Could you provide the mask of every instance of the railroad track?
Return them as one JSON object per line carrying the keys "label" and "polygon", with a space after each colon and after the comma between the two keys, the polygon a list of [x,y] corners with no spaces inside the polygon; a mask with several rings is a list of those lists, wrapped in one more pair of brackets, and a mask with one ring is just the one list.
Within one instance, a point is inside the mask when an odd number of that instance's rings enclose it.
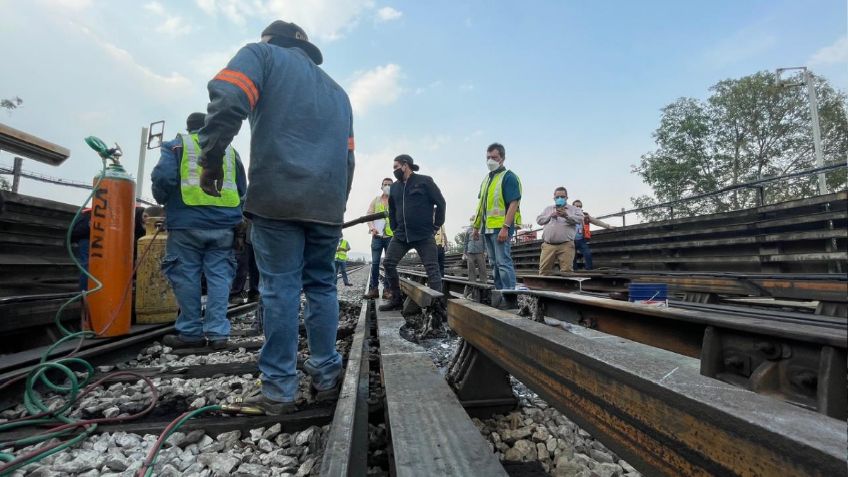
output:
{"label": "railroad track", "polygon": [[[847,417],[845,368],[848,326],[845,319],[821,315],[757,310],[745,307],[672,301],[669,308],[658,308],[609,299],[599,294],[585,293],[566,293],[541,289],[532,289],[521,293],[535,299],[533,314],[536,320],[554,319],[564,323],[582,326],[697,359],[700,364],[700,372],[704,375],[841,419]],[[477,285],[455,277],[447,277],[444,282],[450,291],[458,296],[466,287],[477,288],[479,296],[485,296],[491,289],[490,285]],[[426,281],[426,274],[413,270],[403,270],[401,274],[420,282]],[[525,276],[525,282],[533,286],[551,282],[545,277],[537,281]]]}
{"label": "railroad track", "polygon": [[[133,411],[131,395],[141,396],[145,378],[157,384],[160,401],[146,414],[128,422],[101,422],[90,441],[99,442],[101,436],[158,434],[182,412],[206,405],[228,403],[231,395],[246,389],[257,378],[256,353],[262,345],[261,337],[251,336],[251,313],[256,307],[255,302],[231,307],[228,314],[235,322],[229,348],[217,352],[207,348],[171,350],[156,344],[156,340],[173,329],[172,325],[138,327],[130,337],[82,344],[74,356],[84,357],[100,368],[92,381],[102,381],[103,393],[94,396],[106,402],[115,399],[106,397],[110,391],[119,392],[123,402],[112,411],[93,407],[88,397],[82,400],[73,417],[77,419],[89,419]],[[281,445],[274,444],[275,455],[287,455],[274,461],[278,471],[314,473],[320,466],[321,446],[330,436],[323,430],[333,422],[337,403],[315,403],[307,399],[295,413],[283,416],[236,416],[214,412],[187,421],[179,432],[188,435],[196,431],[213,441],[205,443],[214,447],[225,440],[227,446],[252,434],[273,432],[269,439],[282,435],[291,436],[291,445],[286,441]],[[14,361],[5,356],[0,361],[3,377],[0,381],[0,411],[8,413],[21,398],[22,386],[8,383],[26,374],[32,365],[20,355]],[[364,340],[365,314],[357,313],[355,317],[341,321],[338,333],[344,357],[345,372],[355,377],[362,358],[361,350],[349,355],[347,343],[352,343],[354,349]],[[0,449],[14,448],[20,450],[27,445],[25,440],[42,431],[38,428],[12,429],[0,434]],[[219,473],[240,473],[244,475],[270,475],[270,471],[253,474],[257,467],[245,459],[228,469],[226,460],[203,464]],[[67,452],[77,452],[64,469],[72,476],[91,470],[78,467],[79,472],[69,470],[85,456],[85,448]],[[310,435],[308,442],[296,444],[312,457],[305,459],[285,454],[295,448],[296,436]],[[175,469],[167,468],[169,460],[162,458],[156,474],[168,475]],[[272,445],[256,438],[251,446],[266,447]],[[344,393],[338,404],[343,409],[348,398]],[[343,311],[361,304],[342,303]],[[102,460],[97,468],[104,472],[109,472]],[[306,332],[301,329],[302,342],[305,347]],[[64,355],[68,350],[56,349],[57,354]],[[359,266],[350,272],[361,274]],[[353,379],[346,374],[343,383]],[[54,399],[48,392],[45,399]]]}
{"label": "railroad track", "polygon": [[[481,387],[496,400],[503,398],[503,373],[510,373],[645,474],[658,475],[846,475],[845,422],[701,375],[699,360],[582,327],[571,327],[569,331],[530,320],[471,301],[457,298],[447,301],[448,325],[465,340],[446,373],[459,397],[473,395],[484,402]],[[436,293],[410,278],[402,281],[402,288],[410,301],[433,302]]]}

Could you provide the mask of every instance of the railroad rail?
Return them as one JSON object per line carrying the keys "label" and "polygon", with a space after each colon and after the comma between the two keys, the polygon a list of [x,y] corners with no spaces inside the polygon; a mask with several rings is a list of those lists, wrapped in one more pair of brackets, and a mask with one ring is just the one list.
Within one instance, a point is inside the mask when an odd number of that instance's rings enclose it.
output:
{"label": "railroad rail", "polygon": [[[757,310],[735,306],[674,302],[667,308],[648,306],[583,294],[541,290],[518,291],[535,299],[534,319],[543,321],[547,318],[585,327],[698,359],[702,374],[841,419],[848,417],[845,362],[848,356],[848,323],[843,318],[796,313]],[[481,295],[491,287],[447,276],[443,281],[446,287],[456,294],[468,288],[482,288]],[[426,281],[426,274],[410,270],[401,270],[401,274],[420,282]]]}
{"label": "railroad rail", "polygon": [[[506,370],[641,471],[649,475],[846,475],[844,444],[847,437],[844,422],[700,375],[697,359],[589,329],[574,326],[568,331],[530,320],[465,299],[450,299],[446,305],[449,326],[465,340],[463,356],[456,356],[448,371],[448,380],[461,387],[461,383],[499,381]],[[406,295],[413,300],[423,295],[426,286],[409,281],[404,288],[416,287],[421,290]]]}

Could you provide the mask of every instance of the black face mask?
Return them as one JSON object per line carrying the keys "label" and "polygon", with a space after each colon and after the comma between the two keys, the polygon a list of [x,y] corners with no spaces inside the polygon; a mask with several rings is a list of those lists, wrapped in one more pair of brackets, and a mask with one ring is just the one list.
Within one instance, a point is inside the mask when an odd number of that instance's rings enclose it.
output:
{"label": "black face mask", "polygon": [[404,174],[402,168],[398,168],[393,171],[393,173],[396,179],[399,181],[403,180]]}

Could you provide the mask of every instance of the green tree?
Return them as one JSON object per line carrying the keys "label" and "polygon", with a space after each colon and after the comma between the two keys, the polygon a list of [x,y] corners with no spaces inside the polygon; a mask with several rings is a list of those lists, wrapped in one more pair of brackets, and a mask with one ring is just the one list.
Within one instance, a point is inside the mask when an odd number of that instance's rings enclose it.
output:
{"label": "green tree", "polygon": [[[815,164],[810,115],[805,88],[778,85],[774,73],[761,72],[738,79],[724,80],[711,87],[707,101],[684,97],[663,108],[659,126],[654,133],[657,149],[642,156],[640,163],[632,168],[653,190],[653,195],[632,198],[634,205],[643,207],[712,191],[732,185],[766,177],[812,168]],[[848,150],[848,125],[845,93],[833,89],[822,77],[814,77],[818,100],[825,163],[844,161]],[[674,207],[675,216],[695,215],[755,206],[757,202],[756,190],[742,189],[715,196],[685,202]],[[815,177],[767,187],[767,201],[773,202],[817,194]],[[846,187],[846,174],[843,170],[827,174],[829,189],[834,190]],[[647,220],[655,220],[668,217],[668,210],[654,209],[642,214]]]}
{"label": "green tree", "polygon": [[19,108],[23,104],[23,100],[19,97],[16,96],[10,99],[0,99],[0,108],[5,109],[10,112],[15,109]]}

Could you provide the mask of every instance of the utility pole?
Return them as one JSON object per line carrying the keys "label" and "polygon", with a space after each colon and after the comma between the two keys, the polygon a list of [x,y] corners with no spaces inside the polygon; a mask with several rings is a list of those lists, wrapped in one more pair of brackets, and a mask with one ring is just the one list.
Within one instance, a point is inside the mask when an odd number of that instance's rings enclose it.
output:
{"label": "utility pole", "polygon": [[148,139],[148,127],[142,127],[141,132],[140,147],[139,152],[138,167],[136,179],[136,200],[142,197],[143,184],[144,180],[144,174],[146,154]]}
{"label": "utility pole", "polygon": [[[797,83],[783,83],[780,78],[782,72],[792,70],[800,70],[807,92],[811,118],[811,126],[813,138],[816,168],[818,168],[824,165],[818,109],[817,100],[813,76],[806,67],[790,67],[776,69],[777,83],[781,86],[800,86],[803,84]],[[819,194],[824,195],[828,193],[825,172],[818,172],[818,180]]]}
{"label": "utility pole", "polygon": [[20,181],[22,170],[22,164],[23,158],[15,156],[14,158],[13,169],[13,180],[12,189],[11,189],[13,193],[18,193],[19,189]]}

